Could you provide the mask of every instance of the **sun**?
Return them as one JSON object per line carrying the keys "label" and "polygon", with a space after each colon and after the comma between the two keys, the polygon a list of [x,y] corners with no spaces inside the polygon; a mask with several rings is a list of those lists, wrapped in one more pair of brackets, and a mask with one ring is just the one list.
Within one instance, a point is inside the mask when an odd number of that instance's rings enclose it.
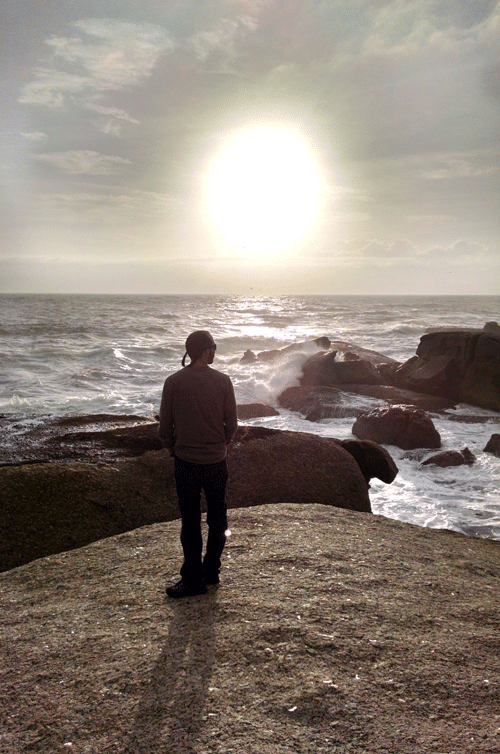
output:
{"label": "sun", "polygon": [[306,235],[311,228],[318,209],[321,190],[320,175],[311,146],[297,133],[280,128],[268,127],[240,132],[229,141],[214,158],[209,170],[207,184],[207,207],[211,219],[225,239],[233,248],[249,253],[259,254],[285,251]]}

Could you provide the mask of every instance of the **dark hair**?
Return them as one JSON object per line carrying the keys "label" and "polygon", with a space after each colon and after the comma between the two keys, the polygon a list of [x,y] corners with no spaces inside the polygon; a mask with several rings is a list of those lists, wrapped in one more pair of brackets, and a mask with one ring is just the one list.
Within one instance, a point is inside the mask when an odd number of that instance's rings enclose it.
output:
{"label": "dark hair", "polygon": [[196,331],[191,333],[186,340],[185,344],[186,352],[182,360],[182,366],[185,366],[185,359],[188,354],[192,362],[195,362],[207,348],[213,348],[216,344],[211,334],[207,331],[202,330],[200,331]]}

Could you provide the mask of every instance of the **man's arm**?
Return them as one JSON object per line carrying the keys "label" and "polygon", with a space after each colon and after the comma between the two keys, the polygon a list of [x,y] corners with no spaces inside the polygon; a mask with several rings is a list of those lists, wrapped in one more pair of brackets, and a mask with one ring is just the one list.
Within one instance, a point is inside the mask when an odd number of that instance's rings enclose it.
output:
{"label": "man's arm", "polygon": [[225,394],[224,409],[224,424],[226,443],[230,443],[237,429],[238,424],[237,417],[237,410],[234,389],[231,381],[228,377],[228,386]]}
{"label": "man's arm", "polygon": [[167,379],[164,384],[160,409],[160,420],[158,430],[158,435],[162,443],[163,447],[168,449],[172,456],[175,440],[175,429],[173,420],[172,403],[173,402],[172,387],[170,381]]}

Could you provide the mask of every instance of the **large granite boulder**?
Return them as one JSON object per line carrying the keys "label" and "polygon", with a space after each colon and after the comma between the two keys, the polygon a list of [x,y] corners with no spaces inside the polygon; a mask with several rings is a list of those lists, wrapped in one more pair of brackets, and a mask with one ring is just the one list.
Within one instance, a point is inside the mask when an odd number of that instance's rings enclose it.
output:
{"label": "large granite boulder", "polygon": [[282,505],[232,510],[229,519],[232,532],[224,551],[220,588],[211,587],[209,594],[180,600],[165,599],[164,587],[177,576],[181,560],[178,522],[159,523],[34,562],[0,575],[0,607],[4,640],[0,685],[3,712],[0,751],[7,754],[327,754],[498,754],[500,665],[497,658],[500,617],[500,542],[324,506]]}
{"label": "large granite boulder", "polygon": [[388,484],[393,482],[398,473],[398,469],[392,457],[387,450],[377,443],[369,440],[359,440],[347,439],[338,442],[341,446],[354,456],[368,484],[373,476]]}
{"label": "large granite boulder", "polygon": [[[46,555],[83,546],[89,542],[155,522],[170,520],[179,516],[173,474],[173,461],[166,450],[148,450],[155,441],[156,423],[134,427],[121,427],[98,432],[64,434],[65,446],[70,462],[61,461],[61,438],[51,445],[51,435],[37,448],[30,446],[31,459],[36,457],[37,463],[30,462],[0,467],[0,508],[2,512],[2,525],[0,529],[0,570],[6,570]],[[351,453],[334,440],[304,433],[284,432],[263,427],[241,426],[227,452],[230,477],[227,493],[229,507],[242,507],[265,504],[292,503],[316,503],[367,512],[371,510],[367,483],[359,465]],[[113,446],[113,434],[121,448]]]}
{"label": "large granite boulder", "polygon": [[435,428],[431,418],[423,411],[412,406],[399,405],[395,406],[378,408],[360,416],[353,425],[352,433],[361,439],[370,440],[382,444],[394,445],[406,450],[418,448],[441,448],[441,441],[439,433]]}
{"label": "large granite boulder", "polygon": [[500,412],[500,335],[493,329],[489,328],[482,330],[463,330],[431,332],[422,337],[415,356],[395,370],[392,375],[395,384],[401,387],[445,397],[451,400],[467,403]]}
{"label": "large granite boulder", "polygon": [[308,433],[287,432],[261,427],[240,427],[235,439],[229,448],[228,461],[230,479],[227,490],[228,507],[244,507],[272,503],[320,503],[355,510],[369,512],[371,508],[365,479],[353,455],[343,448],[334,439],[319,437]]}
{"label": "large granite boulder", "polygon": [[326,418],[338,418],[355,417],[361,414],[363,410],[353,406],[345,399],[345,395],[337,388],[325,386],[289,386],[278,397],[278,403],[283,408],[301,413],[309,421],[316,422]]}
{"label": "large granite boulder", "polygon": [[316,354],[307,360],[303,366],[300,380],[301,386],[326,386],[343,385],[351,383],[356,384],[380,384],[382,380],[379,370],[370,361],[362,359],[354,359],[339,361],[335,350],[325,354]]}

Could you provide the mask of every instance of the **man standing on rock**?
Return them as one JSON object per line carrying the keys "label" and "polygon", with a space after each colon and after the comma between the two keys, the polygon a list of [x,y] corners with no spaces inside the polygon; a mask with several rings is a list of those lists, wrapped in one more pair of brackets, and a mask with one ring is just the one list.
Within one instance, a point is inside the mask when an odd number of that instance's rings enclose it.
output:
{"label": "man standing on rock", "polygon": [[[183,368],[169,376],[164,383],[160,412],[159,438],[175,460],[175,478],[181,516],[181,540],[184,556],[180,581],[166,589],[168,596],[177,598],[206,593],[207,585],[219,583],[220,558],[226,541],[227,517],[225,493],[228,474],[226,457],[227,447],[237,429],[237,413],[233,386],[228,376],[210,367],[214,360],[216,345],[209,331],[194,331],[186,340],[186,352],[182,360]],[[202,561],[201,505],[201,489],[206,493],[208,536],[205,555]],[[186,355],[190,356],[190,364],[185,366]]]}

